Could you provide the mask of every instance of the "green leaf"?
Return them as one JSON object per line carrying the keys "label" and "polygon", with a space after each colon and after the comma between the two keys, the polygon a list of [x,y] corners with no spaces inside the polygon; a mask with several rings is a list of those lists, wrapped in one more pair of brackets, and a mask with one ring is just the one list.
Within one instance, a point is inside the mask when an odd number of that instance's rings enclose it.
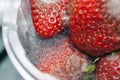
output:
{"label": "green leaf", "polygon": [[86,69],[83,71],[89,74],[93,73],[95,71],[96,65],[95,64],[92,64],[88,65]]}
{"label": "green leaf", "polygon": [[93,76],[91,75],[93,74],[89,74],[83,79],[86,80],[91,80]]}

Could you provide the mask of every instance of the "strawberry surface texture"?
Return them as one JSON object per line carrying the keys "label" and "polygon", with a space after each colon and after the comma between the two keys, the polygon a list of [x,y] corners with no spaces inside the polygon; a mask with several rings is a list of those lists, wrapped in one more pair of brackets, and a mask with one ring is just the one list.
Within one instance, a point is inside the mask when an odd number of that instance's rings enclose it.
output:
{"label": "strawberry surface texture", "polygon": [[102,58],[99,62],[96,69],[95,76],[95,80],[120,80],[120,52],[119,54],[113,55],[109,55]]}
{"label": "strawberry surface texture", "polygon": [[69,4],[69,0],[30,0],[31,13],[34,26],[36,31],[41,37],[46,38],[51,38],[60,33],[63,32],[64,28],[65,30],[65,25],[63,24],[66,24],[66,20],[65,16],[66,17]]}
{"label": "strawberry surface texture", "polygon": [[[80,52],[72,46],[71,42],[69,39],[63,38],[65,39],[60,40],[59,39],[57,43],[61,43],[62,41],[62,44],[57,45],[57,47],[56,48],[52,47],[51,48],[47,47],[46,46],[47,51],[44,51],[44,54],[50,55],[45,57],[44,57],[41,62],[37,65],[38,69],[42,71],[43,72],[48,73],[56,77],[61,80],[83,80],[85,76],[84,70],[85,70],[87,66],[90,62],[90,61],[87,56]],[[41,55],[41,52],[40,53]],[[45,53],[46,52],[48,53]]]}
{"label": "strawberry surface texture", "polygon": [[118,0],[114,1],[116,0],[71,0],[70,15],[70,27],[71,37],[74,43],[77,47],[78,48],[84,52],[92,56],[100,56],[106,53],[107,53],[111,52],[120,48],[120,9],[120,1]]}
{"label": "strawberry surface texture", "polygon": [[[37,54],[39,54],[39,59],[37,63],[37,65],[35,64],[40,71],[47,73],[61,80],[91,80],[91,78],[94,80],[120,80],[120,51],[116,54],[112,54],[112,53],[120,50],[120,0],[30,0],[31,18],[32,16],[33,25],[35,29],[37,34],[41,37],[38,38],[41,40],[36,40],[36,42],[38,41],[40,48],[39,47],[37,48],[41,51]],[[38,43],[34,43],[32,44],[36,44]],[[92,62],[93,59],[93,64]]]}

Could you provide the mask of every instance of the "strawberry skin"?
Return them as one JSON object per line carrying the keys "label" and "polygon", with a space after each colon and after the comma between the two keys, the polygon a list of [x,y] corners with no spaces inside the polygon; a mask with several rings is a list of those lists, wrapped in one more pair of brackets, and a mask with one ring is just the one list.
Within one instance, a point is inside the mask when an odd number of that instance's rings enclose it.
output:
{"label": "strawberry skin", "polygon": [[116,55],[111,55],[103,57],[98,64],[96,69],[95,76],[95,80],[120,80],[120,53]]}
{"label": "strawberry skin", "polygon": [[66,14],[69,4],[69,0],[30,0],[31,12],[33,23],[34,26],[36,31],[41,37],[46,38],[51,38],[60,33],[64,30],[65,26],[64,27],[65,22],[64,24],[65,19],[64,21],[64,16],[66,16]]}
{"label": "strawberry skin", "polygon": [[[49,56],[43,58],[41,62],[39,62],[37,66],[39,70],[41,70],[43,72],[48,73],[56,77],[61,80],[83,80],[84,76],[85,78],[84,69],[86,68],[90,61],[89,62],[87,57],[88,56],[86,56],[73,47],[70,41],[71,40],[64,38],[66,39],[58,40],[58,43],[63,43],[58,45],[57,45],[54,50],[54,47],[53,47],[45,49],[47,53],[43,53],[49,55]],[[42,54],[41,52],[40,54]]]}
{"label": "strawberry skin", "polygon": [[[115,11],[116,8],[120,7],[119,4],[117,7],[112,5],[114,5],[114,4],[113,0],[71,0],[70,5],[71,3],[70,16],[70,28],[71,36],[72,40],[77,47],[84,52],[92,56],[100,56],[118,49],[120,48],[120,19],[119,17],[118,19],[118,15],[112,14],[113,12],[111,11]],[[120,11],[118,8],[118,12],[116,12],[116,14],[120,13]],[[115,6],[119,0],[116,0],[115,3],[116,3]],[[120,14],[119,16],[120,18]]]}

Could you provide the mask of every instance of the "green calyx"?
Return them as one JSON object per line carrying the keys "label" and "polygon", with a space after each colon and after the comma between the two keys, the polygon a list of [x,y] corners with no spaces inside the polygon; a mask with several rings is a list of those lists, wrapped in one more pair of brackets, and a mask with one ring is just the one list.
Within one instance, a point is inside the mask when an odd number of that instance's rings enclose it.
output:
{"label": "green calyx", "polygon": [[114,56],[120,53],[120,51],[115,51],[117,52],[112,52],[112,56]]}
{"label": "green calyx", "polygon": [[90,74],[94,72],[96,68],[96,63],[99,61],[100,57],[99,57],[95,59],[92,63],[88,65],[86,69],[85,68],[84,72]]}
{"label": "green calyx", "polygon": [[88,65],[84,71],[87,75],[84,80],[91,80],[93,76],[94,72],[96,68],[96,63],[99,61],[100,57],[99,57],[95,59],[92,63]]}
{"label": "green calyx", "polygon": [[96,64],[89,64],[85,70],[83,71],[88,75],[83,79],[86,80],[91,80],[93,76],[93,74],[96,68]]}
{"label": "green calyx", "polygon": [[94,72],[96,67],[96,65],[95,64],[92,64],[88,65],[86,69],[84,71],[85,73],[90,74]]}
{"label": "green calyx", "polygon": [[84,79],[85,80],[92,80],[93,78],[93,74],[91,74],[87,75]]}

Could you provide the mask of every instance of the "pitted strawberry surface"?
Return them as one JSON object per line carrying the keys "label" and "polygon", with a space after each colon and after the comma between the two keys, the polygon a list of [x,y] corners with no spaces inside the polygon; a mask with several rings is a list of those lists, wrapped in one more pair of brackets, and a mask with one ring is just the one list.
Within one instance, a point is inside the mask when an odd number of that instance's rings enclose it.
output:
{"label": "pitted strawberry surface", "polygon": [[[108,55],[108,54],[118,50],[120,49],[120,0],[30,0],[31,12],[34,27],[37,33],[41,36],[40,40],[36,40],[36,42],[39,41],[40,46],[36,47],[41,51],[38,54],[39,60],[35,63],[37,63],[37,68],[41,71],[45,73],[47,73],[56,77],[61,80],[88,80],[94,77],[95,76],[95,80],[120,80],[120,54],[114,55]],[[93,62],[92,64],[91,61],[92,60],[97,57],[99,57],[96,59],[100,60],[97,64]],[[64,31],[68,33],[62,33],[65,35],[59,34]],[[91,68],[96,68],[95,74],[94,76],[93,73],[95,69]],[[68,28],[70,29],[65,29],[66,27],[66,23]],[[88,54],[88,57],[85,55],[86,54]],[[36,44],[38,43],[34,43],[32,44]],[[91,58],[89,59],[87,58],[89,57]],[[90,62],[91,63],[90,66],[89,65]]]}
{"label": "pitted strawberry surface", "polygon": [[[56,48],[57,49],[49,48],[49,50],[47,52],[49,53],[43,53],[45,54],[52,55],[50,56],[44,57],[42,60],[37,66],[39,69],[40,70],[43,72],[48,73],[56,77],[61,80],[83,80],[85,76],[84,71],[89,63],[90,63],[90,60],[88,60],[87,56],[80,52],[71,45],[71,41],[68,39],[64,39],[57,42],[60,43],[58,42],[62,43],[61,42],[64,44],[59,44]],[[47,47],[46,49],[48,49]]]}
{"label": "pitted strawberry surface", "polygon": [[116,54],[118,55],[111,55],[103,57],[98,64],[97,67],[95,74],[95,80],[120,80],[120,54]]}
{"label": "pitted strawberry surface", "polygon": [[[99,56],[104,54],[107,53],[111,52],[120,48],[120,19],[116,18],[116,16],[111,14],[111,11],[115,11],[113,10],[117,8],[115,7],[120,7],[120,6],[113,7],[110,5],[115,4],[110,0],[100,0],[102,1],[96,0],[71,0],[71,7],[70,22],[70,26],[71,36],[74,43],[79,49],[90,55],[95,56]],[[119,9],[117,13],[116,11],[116,14],[119,13]]]}
{"label": "pitted strawberry surface", "polygon": [[65,29],[65,26],[64,25],[66,20],[63,18],[68,15],[66,15],[68,8],[69,4],[69,0],[30,0],[31,10],[32,17],[33,23],[37,33],[42,37],[47,38],[51,38],[60,33]]}

